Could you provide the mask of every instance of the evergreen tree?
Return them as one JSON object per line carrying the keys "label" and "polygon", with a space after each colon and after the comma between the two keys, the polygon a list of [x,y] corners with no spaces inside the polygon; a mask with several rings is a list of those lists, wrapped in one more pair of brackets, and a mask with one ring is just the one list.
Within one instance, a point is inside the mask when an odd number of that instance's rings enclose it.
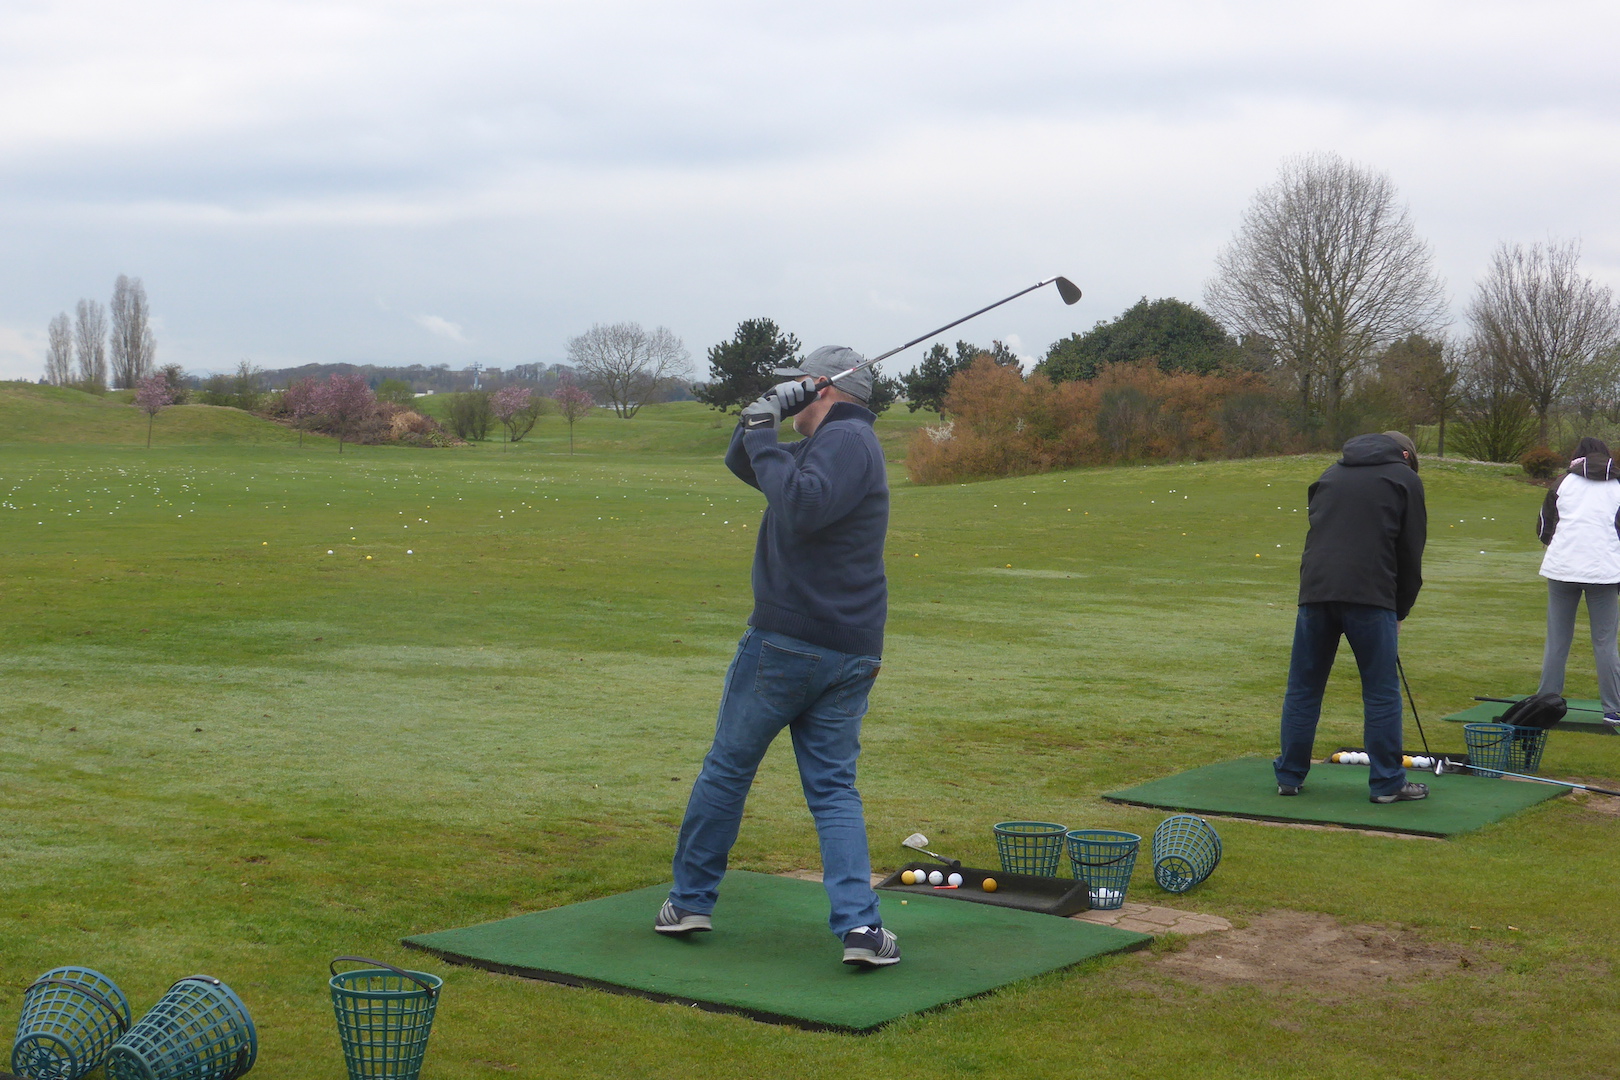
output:
{"label": "evergreen tree", "polygon": [[1149,302],[1145,297],[1111,322],[1098,322],[1088,333],[1072,335],[1053,344],[1037,369],[1055,381],[1093,378],[1104,365],[1153,359],[1165,373],[1184,371],[1205,374],[1242,362],[1241,348],[1212,316],[1195,306],[1170,297]]}
{"label": "evergreen tree", "polygon": [[994,341],[988,350],[959,339],[953,352],[942,343],[935,343],[911,372],[899,378],[907,397],[909,411],[914,412],[924,408],[943,413],[943,403],[953,377],[959,372],[968,368],[979,355],[987,355],[1000,366],[1018,367],[1021,363],[1015,353],[1001,341]]}
{"label": "evergreen tree", "polygon": [[795,365],[801,345],[794,335],[782,333],[771,318],[748,319],[739,324],[731,340],[714,345],[708,350],[709,382],[692,388],[693,396],[718,410],[737,411],[763,394],[783,378],[772,373],[774,368]]}

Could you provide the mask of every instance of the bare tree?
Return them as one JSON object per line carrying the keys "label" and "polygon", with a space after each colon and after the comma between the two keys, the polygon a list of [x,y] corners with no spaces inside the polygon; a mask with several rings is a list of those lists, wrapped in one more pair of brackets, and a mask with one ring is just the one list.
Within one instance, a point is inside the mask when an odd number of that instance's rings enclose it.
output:
{"label": "bare tree", "polygon": [[73,345],[73,328],[69,317],[64,311],[49,322],[47,333],[47,351],[44,376],[47,383],[58,386],[67,385],[72,379]]}
{"label": "bare tree", "polygon": [[107,384],[107,367],[106,352],[107,322],[105,308],[96,300],[80,299],[76,309],[75,338],[79,382],[89,389],[105,388]]}
{"label": "bare tree", "polygon": [[1468,309],[1478,347],[1508,368],[1517,387],[1536,412],[1540,442],[1548,441],[1550,411],[1574,381],[1620,337],[1620,315],[1611,290],[1579,274],[1580,242],[1499,245]]}
{"label": "bare tree", "polygon": [[114,385],[121,388],[134,387],[151,371],[155,357],[155,339],[149,324],[149,308],[144,287],[140,279],[120,275],[116,280],[110,307],[112,327],[110,355]]}
{"label": "bare tree", "polygon": [[1205,303],[1239,337],[1269,341],[1279,367],[1295,380],[1303,421],[1319,413],[1332,432],[1341,400],[1352,380],[1382,346],[1413,332],[1432,331],[1443,322],[1444,289],[1434,274],[1432,251],[1418,236],[1389,176],[1359,167],[1333,154],[1315,154],[1286,160],[1275,183],[1257,192],[1234,239],[1217,257],[1217,275],[1205,286]]}
{"label": "bare tree", "polygon": [[569,360],[580,372],[588,386],[609,403],[621,419],[632,418],[643,404],[678,380],[689,376],[690,358],[681,340],[665,327],[659,327],[648,333],[638,323],[626,322],[607,325],[596,324],[585,334],[570,339],[568,343]]}

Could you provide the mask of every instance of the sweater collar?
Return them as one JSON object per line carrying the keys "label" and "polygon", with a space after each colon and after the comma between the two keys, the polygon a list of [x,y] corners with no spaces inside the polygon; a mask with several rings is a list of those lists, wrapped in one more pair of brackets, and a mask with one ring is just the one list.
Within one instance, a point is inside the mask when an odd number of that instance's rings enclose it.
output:
{"label": "sweater collar", "polygon": [[875,424],[876,415],[868,409],[853,402],[839,401],[834,403],[825,415],[822,421],[823,426],[829,422],[846,419],[861,421],[870,426]]}

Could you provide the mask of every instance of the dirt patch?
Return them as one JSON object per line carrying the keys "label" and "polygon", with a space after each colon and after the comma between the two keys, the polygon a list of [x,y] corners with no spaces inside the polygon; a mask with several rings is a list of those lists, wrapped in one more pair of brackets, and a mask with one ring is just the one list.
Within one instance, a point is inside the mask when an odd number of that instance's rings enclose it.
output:
{"label": "dirt patch", "polygon": [[[1589,812],[1609,816],[1620,816],[1620,797],[1611,796],[1577,790],[1572,790],[1569,797],[1582,809]],[[1604,787],[1613,790],[1620,790],[1620,785],[1614,781],[1605,779],[1589,779],[1581,778],[1574,782]]]}
{"label": "dirt patch", "polygon": [[1409,981],[1467,968],[1487,971],[1495,968],[1461,947],[1427,942],[1412,930],[1364,925],[1345,926],[1326,914],[1274,911],[1256,918],[1246,927],[1193,939],[1180,951],[1144,958],[1153,968],[1192,984],[1213,987],[1240,985],[1304,989],[1313,997],[1332,1000],[1367,992],[1394,980]]}

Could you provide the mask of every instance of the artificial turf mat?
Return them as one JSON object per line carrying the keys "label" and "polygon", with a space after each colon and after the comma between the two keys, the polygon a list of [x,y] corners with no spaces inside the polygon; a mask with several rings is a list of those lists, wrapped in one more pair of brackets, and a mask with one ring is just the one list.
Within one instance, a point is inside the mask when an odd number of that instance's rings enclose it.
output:
{"label": "artificial turf mat", "polygon": [[903,1016],[978,995],[1020,979],[1064,968],[1096,956],[1140,948],[1152,939],[1145,935],[1053,916],[931,897],[883,898],[883,922],[899,936],[902,963],[869,972],[841,964],[841,946],[826,928],[827,900],[820,883],[733,870],[725,879],[711,932],[675,937],[655,934],[651,924],[670,887],[661,885],[474,926],[413,936],[402,942],[452,961],[510,974],[619,991],[812,1028],[857,1032],[869,1030]]}
{"label": "artificial turf mat", "polygon": [[[1571,710],[1551,731],[1576,731],[1601,734],[1614,734],[1613,730],[1603,723],[1601,702],[1590,700],[1566,699]],[[1493,723],[1511,706],[1498,702],[1480,702],[1469,708],[1443,717],[1443,721],[1462,723]],[[1517,701],[1529,695],[1501,694],[1496,696]],[[1595,711],[1577,713],[1576,708]]]}
{"label": "artificial turf mat", "polygon": [[1369,803],[1368,769],[1356,765],[1314,764],[1298,797],[1279,797],[1270,759],[1250,757],[1216,763],[1104,795],[1110,801],[1170,809],[1273,820],[1336,825],[1443,837],[1480,828],[1570,790],[1562,786],[1453,774],[1438,776],[1419,770],[1409,770],[1409,778],[1429,784],[1432,794],[1425,800],[1384,805]]}

